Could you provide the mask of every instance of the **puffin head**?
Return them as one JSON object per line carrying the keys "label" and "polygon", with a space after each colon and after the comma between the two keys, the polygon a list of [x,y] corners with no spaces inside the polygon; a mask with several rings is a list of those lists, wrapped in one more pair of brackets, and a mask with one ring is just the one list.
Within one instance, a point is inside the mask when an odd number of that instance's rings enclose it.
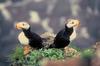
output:
{"label": "puffin head", "polygon": [[69,20],[65,21],[65,25],[69,28],[75,27],[79,27],[80,23],[80,21],[76,19],[67,19]]}
{"label": "puffin head", "polygon": [[24,30],[22,29],[27,30],[31,27],[30,26],[27,22],[18,22],[20,23],[16,23],[15,26],[18,30]]}

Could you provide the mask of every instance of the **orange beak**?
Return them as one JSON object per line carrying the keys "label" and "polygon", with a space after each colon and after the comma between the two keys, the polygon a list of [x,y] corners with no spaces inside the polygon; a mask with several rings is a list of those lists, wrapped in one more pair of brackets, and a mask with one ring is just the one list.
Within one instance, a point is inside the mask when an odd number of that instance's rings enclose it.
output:
{"label": "orange beak", "polygon": [[22,28],[20,23],[18,23],[15,25],[16,29],[20,30]]}
{"label": "orange beak", "polygon": [[80,20],[77,25],[78,28],[80,25]]}
{"label": "orange beak", "polygon": [[76,20],[76,25],[74,26],[79,27],[80,25],[80,21],[78,20]]}

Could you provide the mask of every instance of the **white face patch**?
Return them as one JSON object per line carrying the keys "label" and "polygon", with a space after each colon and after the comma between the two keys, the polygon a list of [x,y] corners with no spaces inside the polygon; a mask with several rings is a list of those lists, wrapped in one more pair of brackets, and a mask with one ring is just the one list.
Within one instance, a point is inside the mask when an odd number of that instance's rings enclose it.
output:
{"label": "white face patch", "polygon": [[69,28],[74,27],[78,27],[80,24],[79,20],[71,19],[73,20],[68,20],[68,23],[65,25]]}
{"label": "white face patch", "polygon": [[76,24],[74,20],[73,20],[69,22],[68,21],[67,26],[69,28],[74,27],[75,23]]}
{"label": "white face patch", "polygon": [[70,28],[72,27],[72,24],[67,24],[67,27]]}
{"label": "white face patch", "polygon": [[30,27],[30,25],[28,23],[24,22],[22,24],[22,28],[27,29],[31,28]]}
{"label": "white face patch", "polygon": [[23,32],[22,32],[18,35],[18,38],[19,42],[23,45],[28,45],[29,43],[29,39],[25,36]]}

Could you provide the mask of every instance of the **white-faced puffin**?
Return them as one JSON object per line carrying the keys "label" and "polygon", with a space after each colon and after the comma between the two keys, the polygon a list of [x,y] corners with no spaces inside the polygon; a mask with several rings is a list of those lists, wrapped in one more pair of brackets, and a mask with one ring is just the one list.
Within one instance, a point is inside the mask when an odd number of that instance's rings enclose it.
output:
{"label": "white-faced puffin", "polygon": [[24,46],[24,53],[25,55],[29,53],[30,52],[30,48],[33,48],[38,49],[42,48],[42,40],[40,36],[33,32],[31,32],[30,27],[30,25],[26,22],[18,22],[20,23],[16,23],[16,25],[15,25],[18,30],[22,30],[22,32],[18,35],[18,39],[20,43]]}
{"label": "white-faced puffin", "polygon": [[58,32],[54,40],[54,43],[49,47],[52,48],[63,48],[69,45],[70,42],[76,38],[76,30],[79,25],[80,25],[80,21],[76,19],[69,19],[65,21],[65,28]]}

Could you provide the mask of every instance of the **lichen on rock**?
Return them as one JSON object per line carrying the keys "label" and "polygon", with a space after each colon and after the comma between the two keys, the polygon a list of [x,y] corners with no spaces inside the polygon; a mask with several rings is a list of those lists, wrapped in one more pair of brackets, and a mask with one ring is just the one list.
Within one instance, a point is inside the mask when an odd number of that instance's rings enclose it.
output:
{"label": "lichen on rock", "polygon": [[40,35],[42,37],[43,43],[42,43],[44,47],[44,48],[48,48],[51,44],[53,44],[55,36],[55,34],[50,32],[46,32]]}

